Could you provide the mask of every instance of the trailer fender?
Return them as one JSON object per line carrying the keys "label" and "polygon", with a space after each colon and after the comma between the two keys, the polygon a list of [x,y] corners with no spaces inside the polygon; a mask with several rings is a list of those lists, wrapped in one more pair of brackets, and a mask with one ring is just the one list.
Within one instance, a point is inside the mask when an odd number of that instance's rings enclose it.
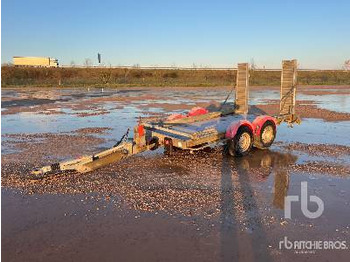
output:
{"label": "trailer fender", "polygon": [[234,122],[227,128],[225,136],[226,138],[230,139],[234,138],[238,130],[241,126],[245,126],[250,127],[248,128],[252,131],[253,135],[254,133],[253,125],[247,120],[239,120],[241,121]]}
{"label": "trailer fender", "polygon": [[257,117],[256,117],[254,121],[252,122],[252,126],[254,131],[253,132],[254,135],[259,137],[261,132],[261,129],[265,122],[268,121],[272,121],[270,122],[274,123],[276,129],[277,123],[276,117],[275,119],[274,117],[267,115],[262,115]]}

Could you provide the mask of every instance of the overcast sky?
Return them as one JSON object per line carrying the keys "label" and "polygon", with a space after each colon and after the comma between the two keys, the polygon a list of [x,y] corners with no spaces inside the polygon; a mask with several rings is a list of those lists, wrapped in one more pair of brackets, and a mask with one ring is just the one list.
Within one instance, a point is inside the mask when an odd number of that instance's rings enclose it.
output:
{"label": "overcast sky", "polygon": [[350,59],[350,1],[322,1],[318,0],[290,1],[283,0],[275,1],[219,1],[184,1],[180,0],[164,1],[122,1],[110,0],[106,1],[54,0],[2,0],[2,26],[1,55],[2,63],[11,62],[13,56],[48,56],[58,58],[60,64],[69,65],[73,60],[75,64],[82,64],[87,57],[97,64],[97,53],[102,53],[102,62],[113,65],[170,66],[191,66],[230,67],[239,62],[250,62],[253,58],[257,67],[279,68],[282,59],[298,58],[301,68],[326,68],[333,69],[340,68],[346,59]]}

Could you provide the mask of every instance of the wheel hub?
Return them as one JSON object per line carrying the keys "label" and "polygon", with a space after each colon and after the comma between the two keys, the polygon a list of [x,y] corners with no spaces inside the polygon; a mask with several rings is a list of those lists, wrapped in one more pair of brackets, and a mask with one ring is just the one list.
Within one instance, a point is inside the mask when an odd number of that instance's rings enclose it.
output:
{"label": "wheel hub", "polygon": [[266,144],[270,143],[273,139],[274,137],[274,132],[273,127],[269,125],[270,126],[266,126],[266,129],[265,127],[262,133],[262,137],[261,135],[262,141],[265,145]]}
{"label": "wheel hub", "polygon": [[251,142],[251,136],[247,133],[243,133],[240,138],[238,142],[239,146],[243,152],[247,151],[249,149]]}

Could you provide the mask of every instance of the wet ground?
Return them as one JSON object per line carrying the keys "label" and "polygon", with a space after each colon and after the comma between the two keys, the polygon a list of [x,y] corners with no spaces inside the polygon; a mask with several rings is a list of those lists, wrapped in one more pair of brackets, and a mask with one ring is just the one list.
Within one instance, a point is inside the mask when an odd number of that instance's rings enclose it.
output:
{"label": "wet ground", "polygon": [[[132,157],[85,175],[71,173],[47,177],[42,180],[34,180],[27,174],[35,167],[92,153],[114,145],[128,128],[136,124],[139,117],[156,117],[175,112],[183,112],[195,106],[204,106],[214,111],[230,92],[229,88],[150,88],[112,89],[2,89],[2,258],[7,261],[74,261],[83,259],[87,261],[282,261],[348,261],[350,249],[329,248],[325,250],[306,249],[289,249],[279,243],[286,237],[290,241],[346,241],[346,246],[350,247],[350,139],[350,86],[318,86],[298,88],[298,114],[304,119],[301,125],[290,128],[285,125],[279,126],[276,141],[269,150],[254,150],[249,156],[242,158],[229,158],[222,146],[194,154],[178,152],[173,156],[165,156],[161,150]],[[299,203],[292,203],[291,219],[286,219],[284,213],[284,196],[300,195],[302,181],[307,181],[308,194],[318,196],[324,203],[324,212],[320,217],[313,219],[304,216]],[[253,87],[250,93],[252,110],[260,110],[273,114],[278,112],[279,88]],[[318,210],[315,202],[309,202],[309,211]]]}

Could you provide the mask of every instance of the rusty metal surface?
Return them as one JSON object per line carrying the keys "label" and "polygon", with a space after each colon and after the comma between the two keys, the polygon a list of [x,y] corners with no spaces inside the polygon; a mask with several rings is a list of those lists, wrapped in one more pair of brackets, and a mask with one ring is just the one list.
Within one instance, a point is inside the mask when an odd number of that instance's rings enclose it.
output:
{"label": "rusty metal surface", "polygon": [[249,68],[248,63],[242,63],[238,64],[237,76],[236,89],[236,96],[235,100],[236,110],[235,112],[238,114],[247,114],[248,110],[249,87]]}
{"label": "rusty metal surface", "polygon": [[297,84],[297,60],[285,60],[282,62],[281,85],[281,92],[280,111],[280,115],[295,114],[295,100]]}

